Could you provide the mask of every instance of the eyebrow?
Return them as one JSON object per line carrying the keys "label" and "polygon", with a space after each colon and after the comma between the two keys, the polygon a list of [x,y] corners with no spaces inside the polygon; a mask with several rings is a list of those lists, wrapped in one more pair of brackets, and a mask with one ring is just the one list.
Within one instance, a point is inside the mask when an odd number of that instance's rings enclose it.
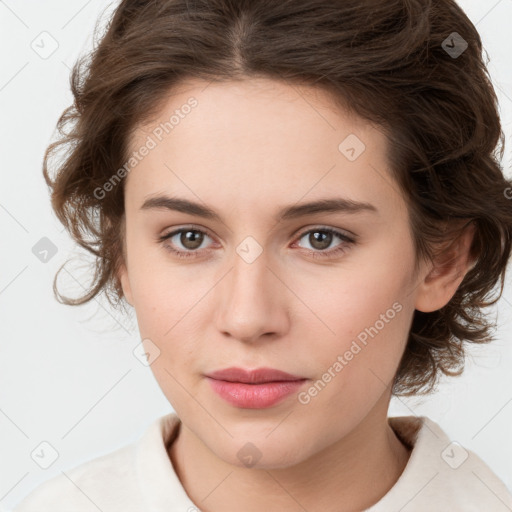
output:
{"label": "eyebrow", "polygon": [[[368,212],[378,214],[377,208],[372,204],[365,202],[360,202],[345,198],[326,198],[320,200],[288,206],[280,209],[275,217],[275,219],[280,221],[294,219],[308,215],[320,213],[333,213],[340,212],[352,214],[363,212]],[[216,221],[223,222],[221,216],[210,208],[199,203],[182,198],[163,196],[150,197],[145,200],[140,209],[145,210],[155,209],[176,211]]]}

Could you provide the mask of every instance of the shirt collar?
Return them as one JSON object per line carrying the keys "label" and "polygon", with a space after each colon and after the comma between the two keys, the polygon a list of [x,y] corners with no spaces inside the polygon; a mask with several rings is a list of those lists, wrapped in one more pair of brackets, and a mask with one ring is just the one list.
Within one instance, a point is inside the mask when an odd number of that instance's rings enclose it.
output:
{"label": "shirt collar", "polygon": [[196,511],[197,509],[186,493],[175,471],[167,451],[168,446],[173,442],[179,432],[180,422],[177,414],[173,412],[159,418],[150,425],[140,440],[136,452],[138,480],[140,487],[140,491],[145,501],[148,512],[159,512],[166,510]]}

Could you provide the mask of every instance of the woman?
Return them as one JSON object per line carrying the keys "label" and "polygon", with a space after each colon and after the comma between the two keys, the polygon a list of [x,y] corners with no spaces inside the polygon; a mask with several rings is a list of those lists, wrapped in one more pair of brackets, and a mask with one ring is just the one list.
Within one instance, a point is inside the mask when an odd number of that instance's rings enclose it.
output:
{"label": "woman", "polygon": [[[138,442],[86,463],[41,485],[17,507],[16,512],[51,510],[282,511],[511,510],[512,495],[480,457],[452,440],[427,416],[386,417],[390,397],[432,393],[439,376],[462,372],[466,344],[490,342],[490,325],[481,313],[505,273],[512,242],[512,204],[506,193],[510,186],[493,152],[502,136],[496,98],[481,56],[482,46],[477,30],[454,1],[369,1],[172,0],[159,2],[122,1],[91,59],[74,66],[72,86],[75,102],[59,120],[62,138],[47,149],[43,174],[52,188],[52,207],[74,238],[96,256],[95,282],[87,294],[76,300],[57,295],[66,304],[82,304],[104,291],[116,308],[128,303],[136,312],[145,360],[175,412],[157,419]],[[58,147],[73,146],[52,179],[46,163]]]}

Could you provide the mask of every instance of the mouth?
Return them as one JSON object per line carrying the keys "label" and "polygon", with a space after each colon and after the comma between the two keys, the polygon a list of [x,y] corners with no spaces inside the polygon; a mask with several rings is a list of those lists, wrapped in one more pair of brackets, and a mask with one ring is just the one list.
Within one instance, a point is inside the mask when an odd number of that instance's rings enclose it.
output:
{"label": "mouth", "polygon": [[262,409],[277,404],[293,393],[298,391],[309,379],[278,370],[267,368],[262,368],[254,370],[246,370],[239,368],[230,368],[205,375],[212,389],[228,403],[237,407],[247,409]]}

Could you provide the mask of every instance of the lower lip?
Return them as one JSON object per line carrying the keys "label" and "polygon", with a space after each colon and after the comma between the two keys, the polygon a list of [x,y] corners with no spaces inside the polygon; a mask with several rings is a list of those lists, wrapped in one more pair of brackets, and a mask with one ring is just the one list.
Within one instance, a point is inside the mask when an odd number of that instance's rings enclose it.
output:
{"label": "lower lip", "polygon": [[271,382],[259,384],[248,384],[236,382],[231,382],[219,380],[207,377],[213,390],[228,402],[235,406],[243,408],[258,409],[269,407],[279,402],[289,395],[295,392],[305,383],[307,379],[303,379],[295,381],[289,381]]}

